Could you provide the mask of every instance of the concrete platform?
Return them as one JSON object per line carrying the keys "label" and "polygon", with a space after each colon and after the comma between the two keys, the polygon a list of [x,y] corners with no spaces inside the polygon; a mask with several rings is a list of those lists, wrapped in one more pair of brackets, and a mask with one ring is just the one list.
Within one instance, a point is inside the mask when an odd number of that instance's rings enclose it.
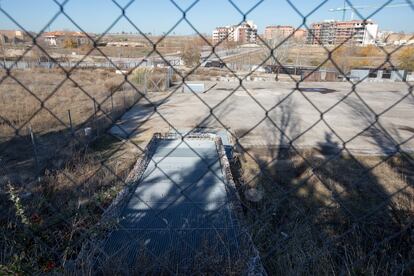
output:
{"label": "concrete platform", "polygon": [[[139,136],[144,128],[154,132],[158,131],[171,130],[171,126],[177,129],[190,129],[195,127],[220,128],[228,128],[244,147],[272,147],[287,144],[292,141],[294,146],[300,148],[316,148],[328,143],[341,148],[346,141],[346,148],[353,154],[388,154],[395,151],[395,143],[403,143],[401,148],[407,151],[414,151],[414,139],[410,139],[414,134],[414,99],[406,83],[370,83],[366,82],[358,84],[354,92],[351,84],[346,82],[328,83],[300,83],[298,91],[294,82],[245,81],[240,88],[238,82],[220,82],[211,90],[203,94],[182,93],[178,90],[174,93],[154,93],[149,95],[149,100],[158,105],[156,114],[150,104],[144,98],[140,103],[124,116],[119,126],[132,136]],[[117,135],[127,137],[120,131],[118,126],[114,126],[111,132]],[[376,121],[375,113],[380,115]],[[212,82],[205,85],[211,87]]]}
{"label": "concrete platform", "polygon": [[[197,139],[189,138],[182,141],[178,139],[171,140],[167,139],[157,140],[149,162],[140,180],[120,213],[119,220],[103,245],[103,258],[100,258],[97,266],[116,265],[122,264],[128,272],[137,271],[145,273],[147,268],[150,272],[196,271],[201,257],[204,263],[209,261],[203,257],[207,250],[215,262],[222,262],[231,266],[241,260],[246,259],[244,265],[248,265],[249,249],[249,242],[241,229],[232,206],[239,203],[234,202],[234,191],[223,174],[220,156],[216,142],[211,139]],[[145,261],[149,261],[152,266],[144,267],[138,267]],[[151,269],[155,265],[157,269]],[[216,269],[220,271],[220,265]]]}

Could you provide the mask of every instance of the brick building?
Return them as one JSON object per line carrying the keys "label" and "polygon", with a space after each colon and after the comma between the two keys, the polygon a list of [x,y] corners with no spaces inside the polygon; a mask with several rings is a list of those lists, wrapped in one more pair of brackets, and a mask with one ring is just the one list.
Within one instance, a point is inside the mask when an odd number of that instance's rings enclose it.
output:
{"label": "brick building", "polygon": [[286,26],[279,25],[275,26],[267,26],[265,29],[264,35],[264,39],[269,40],[275,39],[281,37],[287,37],[292,35],[293,33],[293,37],[297,39],[305,39],[306,37],[306,30],[302,29],[297,29],[291,26]]}

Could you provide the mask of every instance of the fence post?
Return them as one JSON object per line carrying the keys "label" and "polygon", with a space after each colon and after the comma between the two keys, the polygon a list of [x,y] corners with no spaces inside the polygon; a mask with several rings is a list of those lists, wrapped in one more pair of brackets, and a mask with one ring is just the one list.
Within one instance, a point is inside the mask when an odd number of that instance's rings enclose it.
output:
{"label": "fence post", "polygon": [[145,70],[144,75],[144,95],[147,95],[147,73]]}
{"label": "fence post", "polygon": [[96,129],[96,133],[98,137],[99,136],[99,132],[96,120],[97,116],[97,109],[95,100],[93,101],[94,107],[94,113],[93,120],[94,128]]}
{"label": "fence post", "polygon": [[34,155],[36,166],[36,173],[38,177],[38,182],[40,182],[40,176],[38,175],[40,172],[40,166],[38,156],[37,148],[35,140],[35,137],[31,126],[29,126],[30,138],[31,136],[31,141],[33,148]]}
{"label": "fence post", "polygon": [[166,72],[165,79],[164,91],[166,91],[168,89],[169,85],[168,86],[169,74],[169,67]]}
{"label": "fence post", "polygon": [[125,90],[121,90],[123,91],[123,95],[124,109],[124,113],[126,110],[126,101]]}
{"label": "fence post", "polygon": [[74,136],[73,124],[72,123],[71,112],[69,108],[68,111],[68,115],[70,126],[71,135]]}

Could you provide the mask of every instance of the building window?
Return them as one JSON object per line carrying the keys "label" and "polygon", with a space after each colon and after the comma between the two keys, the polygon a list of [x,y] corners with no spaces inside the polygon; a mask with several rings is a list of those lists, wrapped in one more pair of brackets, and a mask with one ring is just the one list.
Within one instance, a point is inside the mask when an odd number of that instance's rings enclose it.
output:
{"label": "building window", "polygon": [[391,77],[391,70],[384,70],[382,76],[383,79],[390,79]]}
{"label": "building window", "polygon": [[378,71],[374,69],[370,69],[369,72],[369,73],[368,77],[371,78],[377,78],[378,72]]}

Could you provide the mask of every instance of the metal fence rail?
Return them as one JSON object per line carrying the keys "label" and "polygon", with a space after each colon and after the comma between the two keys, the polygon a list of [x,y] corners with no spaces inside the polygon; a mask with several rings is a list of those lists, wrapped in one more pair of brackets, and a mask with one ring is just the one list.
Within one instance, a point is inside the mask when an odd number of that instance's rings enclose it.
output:
{"label": "metal fence rail", "polygon": [[[413,83],[400,76],[400,91],[385,91],[384,98],[388,103],[383,109],[373,105],[365,94],[367,77],[353,80],[335,55],[351,44],[354,34],[335,46],[320,45],[326,58],[317,65],[288,64],[278,54],[302,27],[317,40],[309,25],[309,18],[329,1],[320,1],[309,14],[302,13],[298,3],[289,0],[283,1],[303,22],[290,34],[274,44],[258,34],[257,40],[260,50],[223,49],[227,37],[214,44],[192,24],[189,14],[201,1],[195,0],[186,8],[174,0],[169,1],[181,15],[177,23],[154,41],[126,13],[135,0],[124,4],[111,0],[119,15],[106,31],[94,38],[65,11],[70,0],[54,2],[59,9],[38,34],[30,33],[11,12],[0,6],[0,14],[26,33],[33,42],[18,59],[0,62],[0,99],[6,103],[0,113],[0,228],[0,274],[40,274],[44,273],[105,274],[316,274],[377,274],[408,275],[414,273],[414,162],[413,158],[414,124],[404,125],[398,116],[387,117],[387,113],[395,112],[404,118],[414,107]],[[59,16],[68,20],[93,43],[81,60],[58,63],[38,40]],[[106,55],[98,45],[119,20],[127,21],[151,48],[144,59],[119,62]],[[199,61],[183,70],[180,58],[162,53],[158,48],[180,23],[188,25],[204,45]],[[318,97],[336,91],[324,83],[315,88],[308,81],[317,80],[329,63],[334,74],[328,78],[346,92],[333,97],[321,107]],[[386,67],[397,68],[394,57],[407,46],[401,45],[391,49],[384,46],[377,47],[384,59],[372,72]],[[349,133],[341,132],[341,121],[332,122],[332,117],[344,111],[353,111],[351,123],[363,126]],[[236,1],[224,0],[239,14],[241,26],[266,0],[252,1],[250,9],[242,10]],[[196,158],[202,168],[188,166],[182,171],[170,167],[178,151],[181,158]],[[201,77],[218,80],[229,84],[216,83],[204,92],[194,91],[189,82]],[[365,23],[394,2],[386,1],[365,18],[350,0],[344,3]],[[109,261],[103,257],[108,251],[122,253],[122,248],[129,244],[129,254],[135,258],[126,266],[123,258]],[[319,119],[306,118],[304,130],[299,129],[295,101]],[[201,207],[181,185],[189,179],[189,187],[196,187],[208,204]],[[190,208],[194,213],[188,215],[193,232],[187,232],[166,219],[183,219]],[[190,146],[195,139],[214,140],[213,154],[205,155],[202,147]],[[170,190],[158,190],[156,195],[141,189],[143,185],[162,183],[170,183]],[[47,58],[48,62],[32,62],[25,59],[34,48]],[[223,202],[214,200],[217,190],[212,183],[222,184],[228,194]],[[162,208],[154,208],[157,198],[170,194],[178,195]],[[287,92],[267,99],[266,82]],[[239,60],[245,54],[259,56],[260,62],[246,64]],[[206,72],[202,65],[209,61],[217,62],[223,66]],[[90,63],[86,59],[95,50],[105,61]],[[137,234],[137,225],[144,225],[150,215],[147,234]],[[194,232],[197,227],[207,229],[205,243]],[[159,172],[146,180],[144,176],[148,167]],[[189,262],[179,261],[178,252],[194,258]],[[121,243],[103,243],[112,233]],[[182,201],[190,207],[183,211],[173,207]],[[192,128],[184,130],[181,118],[188,119]],[[256,75],[266,65],[270,70],[269,75]],[[47,86],[39,88],[38,79],[47,77]],[[231,233],[220,232],[218,218]],[[406,0],[407,8],[414,12],[414,2]],[[129,205],[129,200],[134,192],[138,203]],[[159,237],[156,251],[148,245]],[[310,136],[311,145],[301,143],[305,136]],[[128,221],[124,218],[133,210],[135,216]],[[203,220],[196,224],[198,212],[203,213]],[[168,145],[162,149],[156,147],[161,140]],[[229,119],[230,114],[238,118],[237,125]],[[313,133],[325,132],[321,141]],[[110,76],[104,68],[118,71]],[[221,93],[219,98],[213,98],[212,91]],[[206,182],[204,192],[197,184]],[[133,208],[145,205],[145,211]],[[362,142],[367,136],[370,140],[368,144]],[[182,93],[184,87],[192,93]]]}

